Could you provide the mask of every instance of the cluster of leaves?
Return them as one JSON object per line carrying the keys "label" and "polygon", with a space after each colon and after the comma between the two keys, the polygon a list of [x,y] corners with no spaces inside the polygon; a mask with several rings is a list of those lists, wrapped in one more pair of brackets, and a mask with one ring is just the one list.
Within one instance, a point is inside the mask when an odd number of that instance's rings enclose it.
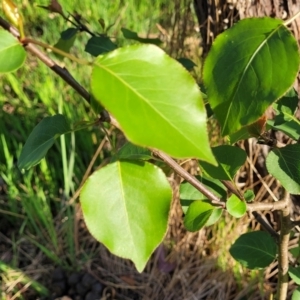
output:
{"label": "cluster of leaves", "polygon": [[[143,269],[154,249],[161,243],[166,231],[172,195],[172,190],[164,173],[158,166],[161,162],[151,154],[151,149],[157,149],[175,158],[197,158],[202,173],[197,179],[220,199],[220,206],[214,203],[189,183],[184,181],[180,187],[180,199],[184,215],[184,224],[188,231],[196,231],[217,222],[225,208],[233,217],[241,218],[247,212],[247,201],[253,201],[255,196],[251,190],[239,196],[234,194],[229,196],[222,182],[226,181],[234,186],[234,176],[246,160],[246,152],[232,144],[236,141],[254,136],[261,137],[266,127],[281,130],[297,142],[300,134],[300,123],[294,115],[299,98],[291,87],[298,73],[299,57],[297,42],[282,21],[269,18],[254,18],[241,21],[220,35],[214,43],[204,64],[203,77],[208,102],[222,129],[222,136],[228,136],[231,144],[211,148],[206,127],[207,116],[203,96],[198,84],[182,64],[192,66],[191,62],[183,58],[176,60],[170,57],[159,47],[159,39],[144,39],[128,29],[122,29],[124,37],[138,41],[135,45],[119,48],[108,35],[108,28],[100,21],[104,33],[92,35],[84,49],[96,59],[86,64],[91,66],[90,87],[97,107],[103,107],[116,118],[128,141],[112,159],[111,163],[91,175],[83,186],[80,197],[85,221],[92,235],[106,246],[112,253],[132,260],[139,271]],[[24,147],[18,163],[21,170],[30,168],[41,160],[58,136],[75,130],[61,114],[46,118],[34,129]],[[249,268],[264,268],[276,258],[277,250],[275,241],[266,232],[251,232],[243,235],[234,243],[230,251],[233,257]],[[274,147],[267,158],[267,168],[274,177],[279,180],[287,191],[294,194],[300,194],[300,176],[299,143],[280,148]],[[0,31],[0,73],[11,72],[21,67],[25,60],[26,53],[21,42],[5,31]],[[55,47],[68,52],[81,31],[90,32],[77,15],[74,26],[64,31]],[[264,113],[271,104],[277,112],[276,119],[266,121]],[[67,18],[55,0],[47,8]]]}

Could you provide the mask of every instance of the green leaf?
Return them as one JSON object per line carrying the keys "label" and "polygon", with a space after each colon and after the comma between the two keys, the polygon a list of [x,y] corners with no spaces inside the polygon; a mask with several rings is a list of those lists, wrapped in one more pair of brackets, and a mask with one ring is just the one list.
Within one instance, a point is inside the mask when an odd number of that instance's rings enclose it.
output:
{"label": "green leaf", "polygon": [[[188,182],[185,181],[180,184],[180,202],[184,213],[186,213],[190,204],[196,200],[203,200],[208,198],[205,196],[198,190]],[[205,176],[201,177],[200,176],[196,176],[197,179],[201,182],[211,191],[216,195],[222,199],[226,199],[227,198],[227,194],[226,190],[220,181],[216,179],[210,178]]]}
{"label": "green leaf", "polygon": [[134,45],[119,49],[97,58],[94,65],[91,81],[91,88],[94,95],[118,121],[129,141],[140,146],[159,149],[170,155],[178,158],[197,157],[212,163],[216,163],[209,145],[206,127],[206,112],[198,86],[192,77],[180,64],[170,57],[161,49],[153,45]]}
{"label": "green leaf", "polygon": [[277,250],[277,246],[274,240],[268,233],[261,231],[257,231],[246,233],[240,236],[230,248],[230,253],[233,257],[236,260],[244,266],[250,269],[264,268],[272,263],[276,256]]}
{"label": "green leaf", "polygon": [[288,272],[292,280],[294,280],[295,283],[299,285],[300,285],[300,267],[294,268],[296,267],[291,267],[291,265],[289,268],[289,272]]}
{"label": "green leaf", "polygon": [[85,48],[85,51],[96,57],[101,54],[103,54],[114,50],[117,49],[117,45],[112,42],[109,37],[103,36],[93,36],[95,37],[91,37],[88,41]]}
{"label": "green leaf", "polygon": [[[283,123],[279,125],[275,125],[275,120],[268,120],[267,122],[268,126],[279,131],[281,131],[296,141],[298,141],[300,137],[300,127],[299,122],[297,122],[293,120]],[[276,120],[276,117],[275,118]]]}
{"label": "green leaf", "polygon": [[240,218],[241,217],[246,213],[247,209],[246,203],[238,198],[235,194],[234,194],[230,196],[226,202],[226,207],[229,214],[236,218]]}
{"label": "green leaf", "polygon": [[[64,31],[61,33],[61,37],[58,41],[54,46],[54,47],[63,51],[67,53],[69,53],[72,46],[73,46],[77,36],[77,31],[79,31],[75,28],[68,28],[68,29]],[[56,56],[60,58],[63,58],[63,56],[59,54],[55,53]]]}
{"label": "green leaf", "polygon": [[209,218],[205,225],[206,227],[209,226],[210,226],[216,223],[220,218],[223,212],[223,209],[221,208],[215,208]]}
{"label": "green leaf", "polygon": [[176,60],[180,63],[189,71],[193,70],[194,67],[197,66],[193,61],[187,58],[185,58],[181,57],[183,58],[179,58]]}
{"label": "green leaf", "polygon": [[119,160],[148,160],[153,159],[153,157],[150,150],[137,146],[129,142],[127,142],[120,148],[116,155],[113,156],[112,161]]}
{"label": "green leaf", "polygon": [[154,250],[161,242],[166,232],[169,212],[172,196],[172,191],[167,179],[162,171],[152,164],[145,162],[135,163],[127,161],[117,161],[97,171],[88,178],[81,191],[80,199],[84,218],[87,226],[90,232],[96,239],[102,243],[114,254],[126,258],[131,259],[140,273],[143,269]]}
{"label": "green leaf", "polygon": [[200,230],[207,223],[213,212],[215,207],[212,205],[207,201],[194,201],[189,207],[184,218],[184,225],[187,230],[193,232]]}
{"label": "green leaf", "polygon": [[133,40],[137,41],[141,43],[147,44],[151,44],[158,45],[162,43],[162,41],[158,38],[143,38],[139,37],[137,33],[128,29],[124,28],[121,28],[121,30],[123,34],[124,38]]}
{"label": "green leaf", "polygon": [[3,73],[7,73],[15,71],[21,67],[24,63],[26,58],[26,52],[23,47],[17,39],[10,33],[6,31],[2,30],[0,30],[0,74]]}
{"label": "green leaf", "polygon": [[253,191],[251,190],[246,190],[244,193],[244,198],[246,202],[250,202],[254,201],[255,197],[255,195]]}
{"label": "green leaf", "polygon": [[63,115],[58,114],[53,116],[44,118],[33,130],[29,136],[23,148],[18,161],[18,166],[21,170],[25,169],[26,170],[30,168],[39,163],[41,159],[43,159],[48,151],[54,143],[55,139],[61,135],[70,132],[70,127],[67,121]]}
{"label": "green leaf", "polygon": [[214,166],[208,163],[200,161],[200,167],[211,177],[222,180],[228,180],[232,181],[236,173],[241,166],[245,163],[247,156],[245,151],[235,146],[225,145],[220,145],[222,146],[213,147],[212,150],[215,157],[218,163],[218,166]]}
{"label": "green leaf", "polygon": [[218,36],[213,44],[205,62],[203,79],[206,86],[209,101],[214,112],[222,127],[222,136],[231,134],[237,131],[243,126],[250,124],[259,118],[272,103],[284,95],[284,94],[292,85],[298,73],[299,63],[299,56],[297,42],[290,31],[285,27],[282,20],[270,18],[253,18],[240,21],[235,25]]}
{"label": "green leaf", "polygon": [[73,39],[76,35],[78,31],[78,29],[76,28],[69,28],[67,29],[61,33],[61,37],[64,41],[65,40]]}
{"label": "green leaf", "polygon": [[292,88],[287,94],[278,101],[273,104],[273,108],[274,108],[277,114],[277,115],[274,120],[275,120],[274,126],[279,125],[293,120],[299,123],[297,124],[300,124],[298,120],[294,115],[298,107],[298,96],[295,90]]}
{"label": "green leaf", "polygon": [[292,300],[299,300],[300,298],[300,287],[296,288],[298,289],[295,289],[292,295]]}
{"label": "green leaf", "polygon": [[300,144],[294,144],[292,145],[288,145],[282,148],[277,148],[272,150],[267,157],[266,162],[266,166],[269,173],[276,178],[289,193],[294,194],[300,194],[300,155],[299,157],[300,149]]}

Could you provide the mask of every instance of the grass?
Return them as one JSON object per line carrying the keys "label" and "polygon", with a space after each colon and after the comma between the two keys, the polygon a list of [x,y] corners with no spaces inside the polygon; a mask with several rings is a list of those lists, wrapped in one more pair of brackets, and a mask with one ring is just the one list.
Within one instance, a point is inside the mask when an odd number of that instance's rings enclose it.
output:
{"label": "grass", "polygon": [[[176,200],[172,210],[170,228],[164,244],[168,254],[166,259],[177,263],[173,276],[166,274],[153,267],[158,259],[156,253],[143,274],[138,274],[133,268],[130,262],[112,256],[88,234],[83,223],[78,203],[71,198],[78,187],[93,156],[104,135],[97,127],[90,127],[81,131],[60,138],[41,163],[23,174],[19,171],[16,164],[21,149],[33,127],[44,117],[58,113],[63,113],[71,123],[94,120],[95,116],[83,99],[46,67],[40,63],[33,57],[29,57],[23,68],[12,74],[1,76],[0,99],[0,178],[0,299],[25,299],[33,295],[46,295],[48,291],[46,287],[54,267],[59,266],[66,270],[75,270],[86,269],[97,277],[102,274],[101,280],[110,287],[115,287],[122,300],[132,290],[150,299],[172,299],[232,299],[240,290],[243,296],[251,295],[250,283],[253,288],[261,285],[262,274],[256,272],[248,273],[230,259],[228,252],[230,242],[248,229],[245,223],[233,220],[226,216],[221,222],[214,226],[196,233],[186,233],[181,222],[181,211]],[[98,1],[92,5],[90,1],[59,0],[65,11],[71,12],[75,6],[93,31],[102,31],[98,21],[101,17],[106,24],[115,24],[108,33],[120,46],[130,43],[122,38],[120,28],[125,27],[142,35],[156,35],[166,31],[163,35],[167,51],[175,57],[186,56],[193,58],[199,66],[194,75],[199,77],[201,64],[199,57],[201,50],[197,47],[199,40],[193,29],[193,18],[189,10],[183,15],[184,9],[189,1],[154,0],[145,2],[136,0],[120,1]],[[36,7],[36,5],[48,5],[47,1],[38,1],[21,0],[15,1],[22,10],[26,24],[25,33],[53,45],[58,41],[61,32],[69,26],[62,19],[47,11]],[[79,66],[67,60],[62,62],[81,84],[88,88],[90,70],[85,66]],[[71,52],[80,57],[86,57],[82,47],[89,37],[86,33],[80,33]],[[110,154],[111,148],[106,143],[95,163],[93,168],[99,167]],[[113,131],[112,139],[118,142],[119,133]]]}

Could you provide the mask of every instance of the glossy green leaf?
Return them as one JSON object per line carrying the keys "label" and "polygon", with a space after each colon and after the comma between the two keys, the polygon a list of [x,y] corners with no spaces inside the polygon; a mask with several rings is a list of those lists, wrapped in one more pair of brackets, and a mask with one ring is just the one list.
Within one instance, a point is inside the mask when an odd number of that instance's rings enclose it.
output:
{"label": "glossy green leaf", "polygon": [[189,207],[184,218],[184,225],[187,230],[193,232],[200,230],[207,223],[213,212],[215,207],[212,205],[207,201],[194,201]]}
{"label": "glossy green leaf", "polygon": [[230,248],[230,253],[233,257],[236,260],[244,266],[250,269],[258,269],[266,267],[272,263],[276,256],[277,250],[277,246],[274,240],[267,232],[259,231],[246,233],[240,236]]}
{"label": "glossy green leaf", "polygon": [[[180,202],[184,213],[186,213],[189,206],[195,200],[203,200],[208,198],[205,196],[198,190],[188,182],[185,181],[180,184],[180,191],[179,189],[180,197]],[[204,176],[203,177],[199,176],[195,177],[201,182],[211,191],[220,198],[225,200],[227,196],[227,192],[222,183],[218,180]]]}
{"label": "glossy green leaf", "polygon": [[162,43],[162,41],[158,38],[143,38],[139,37],[137,33],[128,29],[124,28],[121,28],[123,35],[126,39],[129,39],[137,41],[141,43],[147,44],[151,44],[158,45]]}
{"label": "glossy green leaf", "polygon": [[197,84],[188,72],[175,60],[171,58],[161,49],[153,45],[134,45],[119,49],[97,58],[94,65],[91,81],[91,88],[94,95],[118,121],[128,140],[137,145],[159,149],[172,156],[180,158],[197,157],[212,163],[216,163],[209,145],[206,127],[206,114],[200,91]]}
{"label": "glossy green leaf", "polygon": [[24,63],[26,58],[26,52],[23,47],[18,40],[12,34],[7,31],[3,30],[0,30],[0,74],[3,73],[7,73],[15,71],[21,67]]}
{"label": "glossy green leaf", "polygon": [[294,282],[299,285],[300,285],[300,267],[291,267],[290,265],[289,270],[289,275]]}
{"label": "glossy green leaf", "polygon": [[292,300],[299,300],[300,298],[300,287],[296,288],[298,289],[295,289],[292,295]]}
{"label": "glossy green leaf", "polygon": [[155,249],[161,242],[166,232],[169,212],[172,196],[172,191],[167,179],[162,171],[152,164],[145,162],[135,163],[127,161],[117,161],[97,171],[88,178],[81,191],[80,198],[84,218],[87,226],[90,232],[96,239],[102,243],[114,254],[132,260],[140,273],[143,270],[148,260]]}
{"label": "glossy green leaf", "polygon": [[234,194],[230,196],[226,202],[226,207],[229,214],[236,218],[240,218],[241,217],[246,213],[247,209],[246,203],[238,198],[235,194]]}
{"label": "glossy green leaf", "polygon": [[103,36],[94,36],[89,39],[85,47],[85,51],[96,57],[96,56],[115,50],[117,47],[117,45],[112,42],[109,37]]}
{"label": "glossy green leaf", "polygon": [[206,86],[209,101],[214,112],[222,127],[222,135],[226,135],[231,134],[237,131],[243,126],[250,124],[259,118],[272,103],[284,95],[284,94],[292,85],[297,75],[299,66],[299,55],[297,42],[290,31],[286,28],[281,20],[270,18],[252,18],[240,21],[231,28],[219,35],[214,42],[205,62],[203,79]]}
{"label": "glossy green leaf", "polygon": [[276,178],[289,193],[294,194],[300,194],[300,144],[295,144],[291,145],[288,145],[282,148],[277,148],[272,150],[267,157],[266,162],[267,169],[270,174]]}
{"label": "glossy green leaf", "polygon": [[193,70],[194,67],[197,66],[193,61],[187,58],[180,57],[182,58],[178,58],[177,61],[180,63],[189,71]]}
{"label": "glossy green leaf", "polygon": [[215,157],[218,163],[218,166],[214,166],[208,163],[200,161],[200,167],[211,177],[222,180],[228,180],[232,181],[236,173],[241,166],[245,163],[247,155],[245,151],[235,146],[225,145],[220,145],[222,146],[213,147],[212,150]]}
{"label": "glossy green leaf", "polygon": [[37,164],[43,159],[48,151],[54,143],[55,139],[61,135],[70,132],[70,127],[67,121],[63,115],[55,115],[53,116],[44,118],[33,130],[29,136],[23,148],[18,161],[18,165],[19,169],[28,169]]}
{"label": "glossy green leaf", "polygon": [[113,156],[112,161],[119,160],[146,160],[153,159],[153,156],[151,155],[151,151],[145,148],[140,147],[133,144],[129,142],[127,142],[122,146],[116,154],[116,155]]}

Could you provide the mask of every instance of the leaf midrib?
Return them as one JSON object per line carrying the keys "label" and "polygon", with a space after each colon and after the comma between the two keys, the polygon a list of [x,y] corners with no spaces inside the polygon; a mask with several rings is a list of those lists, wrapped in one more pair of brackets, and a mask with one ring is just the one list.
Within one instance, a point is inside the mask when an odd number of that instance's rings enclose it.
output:
{"label": "leaf midrib", "polygon": [[229,107],[227,111],[226,117],[224,122],[224,126],[222,128],[222,135],[224,134],[224,130],[227,126],[227,124],[232,105],[236,98],[236,96],[239,90],[239,88],[249,67],[250,67],[252,62],[256,56],[256,55],[265,45],[274,34],[283,26],[285,26],[283,24],[279,24],[279,26],[263,41],[252,55],[243,72],[241,77],[239,79],[232,97],[232,101],[230,103]]}

